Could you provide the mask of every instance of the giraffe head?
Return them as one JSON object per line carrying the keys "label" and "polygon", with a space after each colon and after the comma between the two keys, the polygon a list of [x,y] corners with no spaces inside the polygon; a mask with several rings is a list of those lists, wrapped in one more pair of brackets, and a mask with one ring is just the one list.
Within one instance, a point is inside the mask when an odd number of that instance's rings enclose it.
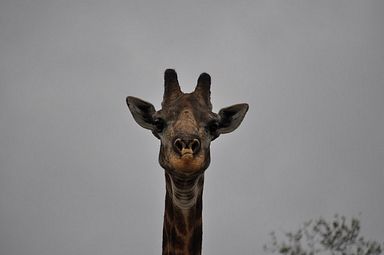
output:
{"label": "giraffe head", "polygon": [[209,166],[210,160],[210,143],[220,135],[234,131],[241,123],[248,109],[248,104],[238,104],[221,109],[218,113],[212,112],[212,106],[210,100],[210,90],[211,78],[207,73],[203,73],[199,76],[195,90],[191,93],[183,93],[180,88],[178,81],[176,72],[171,69],[166,69],[164,76],[164,93],[162,105],[162,109],[156,111],[152,104],[135,97],[126,97],[127,104],[136,122],[145,129],[149,129],[161,142],[159,158],[160,165],[167,171],[177,173],[192,174],[201,173]]}

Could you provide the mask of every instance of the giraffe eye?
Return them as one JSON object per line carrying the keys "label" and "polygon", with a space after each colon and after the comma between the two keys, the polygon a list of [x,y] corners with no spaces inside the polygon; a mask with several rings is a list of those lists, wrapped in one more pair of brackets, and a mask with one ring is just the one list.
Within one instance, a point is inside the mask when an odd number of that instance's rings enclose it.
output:
{"label": "giraffe eye", "polygon": [[212,134],[214,134],[217,130],[219,126],[217,122],[216,121],[212,121],[214,122],[209,123],[207,127],[208,131]]}
{"label": "giraffe eye", "polygon": [[159,118],[156,118],[154,122],[155,130],[157,133],[161,133],[163,130],[165,126],[165,121],[163,119]]}

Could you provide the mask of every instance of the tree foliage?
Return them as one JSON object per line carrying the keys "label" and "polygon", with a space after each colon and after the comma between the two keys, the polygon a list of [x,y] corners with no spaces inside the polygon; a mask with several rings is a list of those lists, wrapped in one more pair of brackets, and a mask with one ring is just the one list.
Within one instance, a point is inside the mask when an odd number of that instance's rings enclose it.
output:
{"label": "tree foliage", "polygon": [[284,233],[282,240],[278,240],[278,235],[274,232],[271,233],[271,240],[270,244],[264,246],[264,251],[286,255],[377,255],[382,254],[383,244],[376,241],[369,241],[360,235],[360,223],[359,219],[355,218],[348,220],[343,216],[335,215],[333,219],[329,221],[322,218],[305,222],[297,231]]}

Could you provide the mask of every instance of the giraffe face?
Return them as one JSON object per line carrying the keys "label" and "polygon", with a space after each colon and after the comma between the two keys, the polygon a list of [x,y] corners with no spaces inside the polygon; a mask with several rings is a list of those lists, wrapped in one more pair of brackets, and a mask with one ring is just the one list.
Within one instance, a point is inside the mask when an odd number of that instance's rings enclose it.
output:
{"label": "giraffe face", "polygon": [[232,132],[240,125],[248,109],[248,104],[237,104],[220,110],[218,114],[212,112],[212,108],[210,100],[210,76],[204,73],[200,75],[196,89],[191,93],[185,93],[181,92],[177,79],[177,73],[173,70],[167,69],[164,76],[165,84],[165,90],[162,105],[162,109],[156,111],[153,105],[140,99],[133,97],[127,97],[127,104],[134,118],[139,125],[152,131],[155,136],[160,139],[161,143],[159,158],[159,163],[166,171],[190,174],[203,172],[209,165],[210,161],[210,143],[221,134]]}
{"label": "giraffe face", "polygon": [[189,94],[184,94],[177,98],[172,102],[154,115],[155,123],[159,123],[154,133],[161,141],[161,145],[159,159],[160,164],[164,169],[168,169],[180,172],[186,172],[190,173],[203,171],[207,168],[210,162],[210,143],[216,136],[216,132],[210,132],[218,120],[217,115],[210,111],[205,103],[201,100],[193,93]]}

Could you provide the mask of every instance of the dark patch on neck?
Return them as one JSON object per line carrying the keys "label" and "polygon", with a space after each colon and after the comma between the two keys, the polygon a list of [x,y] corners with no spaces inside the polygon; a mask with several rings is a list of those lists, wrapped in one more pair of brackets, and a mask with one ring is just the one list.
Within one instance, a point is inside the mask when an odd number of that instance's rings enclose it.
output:
{"label": "dark patch on neck", "polygon": [[202,240],[202,224],[200,224],[195,227],[194,231],[191,236],[188,249],[190,253],[194,255],[201,254]]}

